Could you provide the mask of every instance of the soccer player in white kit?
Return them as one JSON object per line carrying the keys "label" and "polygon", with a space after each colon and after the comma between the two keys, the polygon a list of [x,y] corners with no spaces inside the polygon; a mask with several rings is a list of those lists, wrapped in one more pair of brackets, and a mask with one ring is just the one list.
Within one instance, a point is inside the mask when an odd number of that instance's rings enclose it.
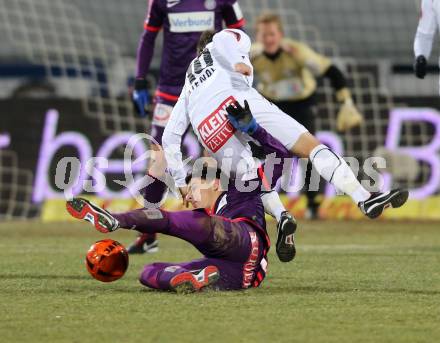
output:
{"label": "soccer player in white kit", "polygon": [[414,42],[414,51],[415,57],[414,70],[417,77],[421,79],[425,78],[428,61],[431,54],[434,37],[439,28],[440,22],[440,0],[422,0],[421,5],[421,9],[419,22]]}
{"label": "soccer player in white kit", "polygon": [[[309,158],[319,174],[338,189],[352,197],[363,213],[371,218],[377,218],[387,206],[400,207],[407,201],[408,191],[395,190],[382,194],[371,194],[359,183],[352,171],[345,161],[326,146],[321,144],[304,127],[267,100],[252,87],[253,69],[249,57],[251,42],[250,37],[241,30],[227,29],[213,35],[211,42],[201,49],[198,57],[192,61],[187,72],[185,85],[177,103],[173,110],[163,136],[163,146],[169,170],[177,185],[185,195],[185,172],[183,166],[181,147],[182,136],[190,125],[207,152],[215,158],[221,168],[225,157],[232,158],[231,172],[242,179],[257,170],[258,165],[252,165],[251,159],[252,153],[247,143],[252,140],[249,135],[236,131],[227,116],[226,107],[237,102],[243,104],[246,99],[249,104],[250,111],[258,124],[278,140],[296,156]],[[262,196],[263,203],[267,212],[275,216],[279,222],[278,228],[277,253],[282,261],[286,261],[278,249],[278,241],[286,242],[282,250],[288,249],[291,238],[284,235],[282,214],[286,211],[275,191]],[[243,164],[242,160],[251,161]]]}

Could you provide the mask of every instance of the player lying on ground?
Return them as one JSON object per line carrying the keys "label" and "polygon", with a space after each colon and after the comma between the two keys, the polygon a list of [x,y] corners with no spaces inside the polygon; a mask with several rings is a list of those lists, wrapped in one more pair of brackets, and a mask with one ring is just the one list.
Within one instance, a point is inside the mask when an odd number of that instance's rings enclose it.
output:
{"label": "player lying on ground", "polygon": [[[140,39],[137,54],[137,67],[133,98],[140,116],[145,117],[146,113],[145,107],[150,105],[151,98],[148,92],[147,76],[150,71],[150,67],[154,52],[155,42],[159,32],[163,29],[163,42],[161,66],[157,89],[154,96],[154,107],[151,120],[151,135],[157,143],[161,145],[163,131],[184,84],[186,70],[192,59],[196,56],[197,46],[201,33],[208,28],[217,30],[221,30],[224,22],[227,27],[234,28],[242,28],[246,23],[237,0],[219,0],[215,1],[197,0],[174,1],[162,0],[150,0],[144,26],[144,30]],[[155,235],[144,234],[139,236],[137,240],[128,249],[130,254],[136,253],[153,252],[158,250],[158,243]],[[157,185],[153,183],[141,191],[147,202],[152,203],[159,203],[165,195],[167,187],[163,185]],[[152,143],[151,147],[157,156],[162,153],[160,147]]]}
{"label": "player lying on ground", "polygon": [[[263,206],[260,195],[262,179],[249,180],[257,185],[252,192],[242,192],[237,189],[235,183],[226,179],[227,185],[223,185],[225,180],[220,169],[213,169],[204,164],[199,172],[195,170],[192,175],[187,176],[185,181],[188,185],[186,200],[190,202],[196,210],[191,211],[169,212],[153,208],[136,210],[119,214],[112,214],[81,198],[77,198],[67,202],[67,209],[73,217],[90,221],[100,232],[111,232],[120,228],[137,230],[142,233],[162,233],[183,239],[194,245],[205,257],[185,263],[155,263],[145,266],[140,278],[141,283],[148,287],[163,290],[179,290],[194,291],[215,283],[215,288],[222,290],[235,290],[258,286],[264,279],[267,263],[267,253],[270,243],[266,230]],[[284,146],[253,121],[254,129],[251,136],[263,145],[266,154],[275,153],[277,158],[285,158],[291,156]],[[273,166],[273,175],[275,182],[282,174],[282,163]],[[238,128],[246,128],[253,119],[249,117],[244,124],[238,117],[234,122]],[[293,232],[287,237],[288,243],[294,249]],[[155,183],[162,183],[156,179]]]}
{"label": "player lying on ground", "polygon": [[[236,130],[226,115],[226,107],[237,101],[241,103],[247,100],[249,104],[242,111],[244,116],[252,114],[258,124],[283,144],[286,149],[296,156],[309,159],[319,174],[339,190],[349,195],[365,215],[371,218],[377,218],[387,206],[400,207],[407,201],[408,191],[395,190],[382,194],[371,194],[361,185],[344,159],[319,142],[307,129],[266,99],[252,87],[253,69],[249,59],[251,43],[249,36],[239,30],[226,29],[214,35],[207,33],[201,35],[207,46],[201,45],[199,57],[192,62],[187,72],[185,85],[164,132],[163,143],[169,170],[181,192],[185,194],[185,177],[181,149],[182,136],[191,124],[193,129],[202,145],[216,160],[226,174],[235,173],[237,179],[242,179],[256,172],[258,165],[253,164],[252,153],[248,143],[252,140],[247,134]],[[261,197],[266,210],[278,219],[285,209],[275,192]],[[283,261],[291,260],[294,255],[277,250],[278,257]],[[286,241],[282,220],[278,228],[278,241]],[[244,131],[252,134],[255,126],[249,124]],[[228,161],[227,171],[222,161]],[[250,162],[243,166],[243,160]]]}

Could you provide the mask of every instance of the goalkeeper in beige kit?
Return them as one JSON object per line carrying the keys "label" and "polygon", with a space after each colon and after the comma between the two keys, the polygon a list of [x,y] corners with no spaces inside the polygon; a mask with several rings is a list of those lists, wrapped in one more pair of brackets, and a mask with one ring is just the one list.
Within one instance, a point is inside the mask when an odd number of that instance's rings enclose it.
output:
{"label": "goalkeeper in beige kit", "polygon": [[[345,131],[361,124],[363,119],[354,104],[343,73],[335,66],[329,58],[319,54],[303,43],[284,37],[283,23],[278,15],[267,12],[257,19],[256,29],[257,43],[253,44],[251,58],[256,79],[256,87],[260,93],[277,105],[282,110],[307,128],[309,132],[314,133],[314,109],[316,102],[317,78],[323,77],[329,79],[335,91],[336,98],[340,105],[340,109],[337,118],[337,130]],[[317,201],[318,191],[310,190],[306,192],[308,203],[308,209],[307,213],[309,218],[316,218],[319,205]],[[309,166],[306,174],[305,187],[309,185],[311,173],[311,167]]]}

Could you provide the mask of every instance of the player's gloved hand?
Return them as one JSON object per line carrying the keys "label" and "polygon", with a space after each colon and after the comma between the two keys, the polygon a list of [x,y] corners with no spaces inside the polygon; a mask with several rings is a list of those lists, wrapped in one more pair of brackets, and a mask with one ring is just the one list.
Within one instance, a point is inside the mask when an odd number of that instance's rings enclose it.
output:
{"label": "player's gloved hand", "polygon": [[426,76],[427,72],[427,61],[425,57],[426,56],[421,55],[417,57],[414,63],[414,71],[417,78],[422,79]]}
{"label": "player's gloved hand", "polygon": [[266,154],[264,148],[260,145],[259,145],[252,141],[247,142],[247,143],[250,147],[251,148],[252,156],[256,158],[261,160],[265,160],[267,155]]}
{"label": "player's gloved hand", "polygon": [[347,131],[353,128],[361,125],[364,121],[362,114],[358,110],[354,104],[352,99],[350,98],[345,100],[341,107],[339,112],[337,116],[337,130],[341,132]]}
{"label": "player's gloved hand", "polygon": [[136,79],[135,81],[133,94],[132,97],[136,109],[138,114],[142,117],[146,117],[146,112],[145,108],[150,104],[150,96],[148,90],[148,84],[147,80],[143,79]]}
{"label": "player's gloved hand", "polygon": [[234,103],[229,105],[226,109],[228,114],[228,118],[231,123],[234,127],[236,129],[244,133],[252,134],[258,129],[258,125],[250,110],[248,102],[245,99],[244,104],[244,109],[237,101]]}

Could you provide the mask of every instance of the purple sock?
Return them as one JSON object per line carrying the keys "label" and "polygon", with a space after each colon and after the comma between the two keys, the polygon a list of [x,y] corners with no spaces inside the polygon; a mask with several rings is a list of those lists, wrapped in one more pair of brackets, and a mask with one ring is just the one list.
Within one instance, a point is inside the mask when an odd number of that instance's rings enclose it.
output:
{"label": "purple sock", "polygon": [[162,138],[165,128],[161,126],[155,125],[157,124],[152,124],[151,127],[151,131],[150,133],[151,135],[157,143],[157,144],[162,145]]}
{"label": "purple sock", "polygon": [[173,277],[182,273],[189,271],[188,270],[178,265],[174,265],[170,263],[154,263],[145,266],[143,272],[141,273],[139,281],[144,285],[150,288],[158,289],[163,290],[170,290],[170,282]]}
{"label": "purple sock", "polygon": [[147,208],[116,214],[112,214],[119,222],[121,228],[130,229],[134,229],[142,233],[162,233],[183,239],[189,242],[198,248],[204,245],[211,246],[210,240],[213,234],[213,229],[216,227],[220,228],[223,226],[230,228],[231,223],[220,219],[215,220],[204,212],[200,211],[187,211],[169,212],[159,209]]}
{"label": "purple sock", "polygon": [[118,220],[121,228],[128,229],[134,229],[142,233],[167,233],[169,229],[169,220],[167,211],[162,211],[158,209],[151,209],[138,209],[131,211],[116,214],[112,214],[114,218]]}

